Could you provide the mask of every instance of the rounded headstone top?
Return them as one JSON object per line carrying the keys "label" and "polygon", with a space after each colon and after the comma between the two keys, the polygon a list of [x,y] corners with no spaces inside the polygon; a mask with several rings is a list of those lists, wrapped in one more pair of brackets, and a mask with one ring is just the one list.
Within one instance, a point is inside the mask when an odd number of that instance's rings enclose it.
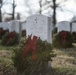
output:
{"label": "rounded headstone top", "polygon": [[62,21],[57,23],[57,27],[61,25],[62,27],[62,25],[66,25],[70,23],[69,21]]}
{"label": "rounded headstone top", "polygon": [[40,14],[35,14],[30,16],[26,19],[30,18],[39,16],[40,17],[51,18],[52,18],[52,17]]}
{"label": "rounded headstone top", "polygon": [[61,23],[68,22],[69,24],[69,21],[61,21],[57,23]]}

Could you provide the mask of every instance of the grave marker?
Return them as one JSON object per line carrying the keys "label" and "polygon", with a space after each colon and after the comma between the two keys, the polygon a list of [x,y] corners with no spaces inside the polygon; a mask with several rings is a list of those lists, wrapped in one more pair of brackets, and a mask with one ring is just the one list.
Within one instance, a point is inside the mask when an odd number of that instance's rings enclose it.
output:
{"label": "grave marker", "polygon": [[38,14],[40,15],[34,15],[27,18],[26,25],[25,24],[26,34],[27,36],[33,34],[31,35],[35,35],[39,37],[43,40],[46,40],[50,43],[52,43],[52,21],[51,17],[49,17],[42,15]]}
{"label": "grave marker", "polygon": [[57,24],[58,28],[58,32],[63,31],[69,31],[70,33],[70,22],[66,21],[62,21]]}

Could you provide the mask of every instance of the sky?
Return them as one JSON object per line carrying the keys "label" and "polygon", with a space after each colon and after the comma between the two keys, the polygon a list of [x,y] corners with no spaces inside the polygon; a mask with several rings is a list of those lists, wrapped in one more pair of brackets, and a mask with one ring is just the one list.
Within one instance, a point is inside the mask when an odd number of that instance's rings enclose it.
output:
{"label": "sky", "polygon": [[[38,11],[39,7],[38,0],[29,0],[31,1],[26,0],[28,2],[25,2],[25,0],[19,0],[15,0],[16,5],[17,5],[15,10],[17,14],[18,11],[21,15],[21,19],[24,19],[29,16],[36,13]],[[57,19],[58,23],[60,21],[69,21],[73,18],[72,17],[76,15],[76,5],[75,0],[68,0],[67,2],[63,3],[62,2],[60,6],[64,6],[62,7],[62,11],[60,8],[57,8]],[[43,14],[51,17],[52,13],[52,9],[50,8],[49,7],[48,11],[44,11]],[[10,12],[11,10],[11,6],[10,8],[8,4],[8,6],[6,5],[3,9],[7,11],[5,12]],[[57,0],[57,2],[60,2],[62,0]],[[10,1],[11,1],[12,0],[10,0]],[[45,0],[43,0],[43,1],[44,1]],[[7,9],[6,10],[6,8],[7,8]]]}

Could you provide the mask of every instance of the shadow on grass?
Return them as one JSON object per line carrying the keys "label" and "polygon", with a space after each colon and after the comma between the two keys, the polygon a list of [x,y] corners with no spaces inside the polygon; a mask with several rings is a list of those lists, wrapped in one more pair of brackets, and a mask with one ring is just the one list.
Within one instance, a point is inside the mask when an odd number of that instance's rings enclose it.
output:
{"label": "shadow on grass", "polygon": [[0,50],[11,50],[11,48],[15,47],[19,44],[17,44],[10,46],[2,45],[1,43],[1,39],[0,42]]}
{"label": "shadow on grass", "polygon": [[68,68],[52,68],[49,75],[76,75],[76,69],[72,68],[74,69]]}
{"label": "shadow on grass", "polygon": [[11,48],[18,46],[16,45],[12,46],[8,46],[0,45],[0,50],[11,50]]}

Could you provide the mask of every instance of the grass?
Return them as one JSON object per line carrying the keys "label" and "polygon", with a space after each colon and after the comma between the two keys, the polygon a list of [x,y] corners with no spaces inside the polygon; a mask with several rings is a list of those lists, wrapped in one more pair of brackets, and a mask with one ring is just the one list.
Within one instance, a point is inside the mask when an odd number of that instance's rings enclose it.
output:
{"label": "grass", "polygon": [[70,68],[53,68],[52,73],[51,71],[50,75],[76,75],[76,69],[72,68],[74,69]]}
{"label": "grass", "polygon": [[1,39],[0,41],[0,75],[16,75],[16,70],[13,65],[13,63],[11,59],[13,54],[12,53],[12,49],[11,48],[16,46],[5,46],[1,45]]}
{"label": "grass", "polygon": [[11,59],[12,55],[12,51],[4,50],[0,50],[0,75],[16,75],[16,70],[13,65],[13,63]]}
{"label": "grass", "polygon": [[54,71],[52,75],[76,75],[76,44],[74,44],[74,48],[60,49],[54,49],[54,53],[55,52],[57,56],[53,58],[52,67]]}
{"label": "grass", "polygon": [[16,45],[12,46],[7,46],[1,45],[1,39],[0,41],[0,50],[9,50],[13,47],[16,47]]}
{"label": "grass", "polygon": [[[53,59],[52,64],[51,62],[52,68],[50,74],[51,75],[76,75],[76,45],[75,43],[73,48],[61,49],[55,49],[54,47],[53,51],[55,52],[56,56],[56,57],[51,58]],[[14,67],[13,68],[13,63],[11,59],[12,55],[12,52],[11,47],[16,47],[14,46],[9,47],[11,46],[2,46],[0,43],[0,75],[16,75],[16,71]]]}

